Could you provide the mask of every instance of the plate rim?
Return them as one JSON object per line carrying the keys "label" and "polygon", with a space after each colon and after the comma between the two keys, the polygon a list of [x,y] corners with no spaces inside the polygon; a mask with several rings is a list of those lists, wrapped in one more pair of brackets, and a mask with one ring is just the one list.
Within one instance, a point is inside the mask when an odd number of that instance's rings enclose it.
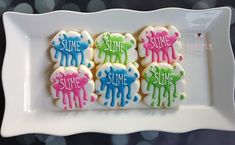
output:
{"label": "plate rim", "polygon": [[[6,123],[10,114],[6,108],[7,108],[9,101],[8,102],[9,96],[5,96],[5,92],[9,90],[10,89],[7,89],[6,71],[8,68],[6,60],[8,58],[9,48],[8,44],[10,43],[8,38],[7,26],[6,25],[6,20],[9,15],[20,15],[33,17],[38,16],[56,15],[59,13],[72,13],[86,15],[98,14],[103,13],[107,13],[115,11],[123,11],[135,13],[156,13],[160,11],[174,10],[178,10],[188,12],[201,12],[217,10],[225,10],[230,15],[228,20],[230,25],[231,17],[231,9],[228,7],[222,7],[214,8],[203,10],[193,10],[181,8],[177,8],[169,7],[171,8],[166,8],[148,11],[139,11],[127,9],[112,9],[104,10],[96,12],[89,13],[79,12],[64,10],[60,10],[46,13],[38,14],[28,14],[16,12],[6,12],[3,14],[3,18],[4,28],[6,35],[6,48],[3,62],[2,71],[2,81],[4,93],[5,99],[5,107],[3,119],[1,129],[1,134],[3,137],[7,137],[26,133],[34,133],[33,129],[32,128],[31,132],[26,130],[15,131],[14,133],[10,132],[10,134],[7,130],[7,123]],[[134,129],[127,131],[114,131],[116,130],[110,131],[103,129],[104,130],[95,131],[94,129],[94,132],[105,133],[116,133],[114,134],[128,133],[145,130],[143,129],[138,129],[134,130]],[[59,135],[69,135],[77,133],[88,132],[86,131],[78,131],[80,130],[72,131],[75,133],[58,133],[51,131],[47,130],[49,131],[40,131],[36,133],[43,133]],[[234,62],[234,58],[231,45],[231,41],[229,36],[230,34],[230,30],[228,25],[228,33],[227,35],[230,48],[228,48],[229,50],[232,54],[233,60],[233,64],[235,64]],[[193,128],[189,130],[179,131],[175,130],[169,131],[172,132],[184,132],[197,129],[201,129],[199,128]],[[29,114],[25,113],[24,109],[21,113],[26,116],[27,118]],[[213,111],[217,111],[212,107],[208,107],[207,109]],[[235,130],[235,125],[234,123],[234,128],[228,129],[230,128],[226,128],[226,130]],[[233,78],[233,90],[232,95],[234,91],[234,85],[235,85],[234,81],[234,77]],[[216,129],[221,130],[224,128],[210,128],[212,129]],[[160,131],[167,131],[163,129],[161,130],[160,128]],[[234,96],[233,98],[233,103],[234,101]],[[233,68],[235,70],[234,65]],[[235,108],[234,106],[234,110],[235,112]]]}

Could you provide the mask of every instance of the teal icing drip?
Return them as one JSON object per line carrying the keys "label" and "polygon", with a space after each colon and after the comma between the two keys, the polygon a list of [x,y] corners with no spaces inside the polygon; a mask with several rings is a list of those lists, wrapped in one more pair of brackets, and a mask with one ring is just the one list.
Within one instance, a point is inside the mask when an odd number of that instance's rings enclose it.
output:
{"label": "teal icing drip", "polygon": [[[105,70],[105,77],[101,77],[100,79],[101,83],[101,87],[99,89],[102,91],[104,91],[106,87],[105,98],[106,106],[107,104],[107,100],[111,99],[111,101],[110,106],[113,107],[115,106],[117,97],[119,99],[120,97],[120,106],[123,107],[130,101],[132,97],[131,94],[131,86],[133,82],[135,82],[138,76],[138,74],[136,74],[133,76],[131,76],[128,74],[126,69],[117,69],[113,67],[110,67],[109,70]],[[101,72],[98,72],[98,76],[100,77],[101,76]],[[125,96],[125,89],[127,87],[127,93]],[[135,98],[134,97],[134,102],[138,101]],[[131,71],[133,70],[129,70],[127,71]],[[120,78],[121,76],[121,80]]]}

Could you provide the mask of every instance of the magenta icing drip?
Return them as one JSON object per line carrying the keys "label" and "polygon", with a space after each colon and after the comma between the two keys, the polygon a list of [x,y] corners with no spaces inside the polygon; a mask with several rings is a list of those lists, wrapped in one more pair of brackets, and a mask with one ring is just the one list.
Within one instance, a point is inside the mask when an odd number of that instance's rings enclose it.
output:
{"label": "magenta icing drip", "polygon": [[[85,86],[88,82],[89,78],[88,74],[84,73],[86,74],[82,77],[81,78],[80,72],[76,73],[63,73],[61,72],[57,74],[56,75],[53,79],[53,87],[55,88],[56,92],[56,97],[59,97],[59,92],[62,92],[63,96],[63,101],[64,109],[67,109],[67,104],[68,102],[69,103],[69,107],[72,108],[73,106],[73,101],[79,103],[78,106],[79,108],[83,108],[84,106],[85,101],[89,100],[88,99],[87,91],[85,90]],[[71,92],[72,93],[74,94],[74,97],[72,98]],[[67,102],[66,100],[66,96],[67,97],[69,101]],[[80,92],[82,91],[83,93]],[[84,95],[81,95],[82,94]]]}
{"label": "magenta icing drip", "polygon": [[96,97],[95,96],[91,96],[91,102],[95,102],[96,101]]}
{"label": "magenta icing drip", "polygon": [[[172,36],[170,36],[168,32],[164,31],[159,32],[147,31],[146,33],[146,37],[149,39],[146,41],[143,39],[142,38],[143,45],[145,49],[145,55],[148,56],[150,51],[152,52],[152,62],[160,62],[160,52],[162,52],[162,59],[163,61],[167,60],[167,62],[171,64],[175,60],[177,59],[173,45],[176,41],[179,34],[177,32]],[[169,49],[171,48],[172,55],[170,57],[169,53]],[[157,55],[157,59],[156,60],[155,55]]]}

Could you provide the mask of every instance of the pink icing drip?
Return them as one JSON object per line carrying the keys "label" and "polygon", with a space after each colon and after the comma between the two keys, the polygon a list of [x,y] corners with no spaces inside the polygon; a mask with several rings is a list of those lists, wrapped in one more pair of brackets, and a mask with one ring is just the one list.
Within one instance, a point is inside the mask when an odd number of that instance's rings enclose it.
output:
{"label": "pink icing drip", "polygon": [[[162,55],[162,60],[167,60],[167,62],[171,64],[175,60],[177,59],[173,45],[177,39],[177,38],[179,35],[177,32],[172,36],[169,35],[168,32],[164,31],[160,32],[155,33],[157,32],[150,31],[150,34],[147,30],[146,35],[147,39],[148,37],[148,41],[144,41],[144,39],[142,39],[143,45],[145,49],[146,55],[146,56],[150,56],[149,55],[150,50],[152,53],[152,62],[157,61],[158,62],[160,62],[160,52],[161,50],[163,57]],[[166,41],[165,42],[167,41],[167,43],[162,43],[161,41],[161,45],[159,39],[163,39],[164,37]],[[171,48],[172,55],[170,58],[169,53],[169,48]],[[157,57],[157,60],[156,60],[155,55],[156,53]]]}
{"label": "pink icing drip", "polygon": [[179,56],[179,57],[180,62],[183,58],[182,56]]}
{"label": "pink icing drip", "polygon": [[91,96],[91,102],[93,102],[97,99],[96,98],[95,96]]}
{"label": "pink icing drip", "polygon": [[[87,101],[88,99],[87,91],[85,90],[85,86],[88,82],[89,78],[88,74],[85,74],[84,77],[80,77],[80,72],[76,73],[69,73],[65,74],[61,72],[62,73],[57,74],[53,79],[53,87],[55,88],[56,92],[56,96],[58,99],[59,95],[60,90],[61,91],[63,95],[63,101],[64,109],[68,109],[66,108],[68,102],[71,109],[73,106],[73,101],[74,100],[76,103],[76,99],[77,100],[79,104],[78,106],[79,108],[83,108],[84,106],[84,101]],[[77,81],[73,81],[73,84],[68,82],[68,81],[72,79]],[[72,91],[74,95],[75,96],[72,101],[71,94]],[[81,91],[83,91],[83,96],[81,96]],[[66,98],[67,96],[69,101],[67,102]]]}

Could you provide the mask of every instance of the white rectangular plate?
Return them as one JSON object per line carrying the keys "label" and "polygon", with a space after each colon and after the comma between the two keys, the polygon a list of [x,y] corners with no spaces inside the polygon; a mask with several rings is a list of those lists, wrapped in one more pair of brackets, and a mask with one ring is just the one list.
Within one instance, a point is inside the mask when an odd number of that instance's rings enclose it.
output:
{"label": "white rectangular plate", "polygon": [[[229,30],[231,11],[229,8],[224,7],[205,10],[190,10],[175,8],[170,8],[145,12],[115,9],[92,13],[84,13],[65,11],[60,11],[35,15],[10,12],[5,13],[3,17],[6,35],[7,44],[2,73],[2,77],[6,103],[4,117],[1,130],[1,136],[11,136],[28,133],[45,133],[57,135],[67,135],[84,132],[121,133],[127,133],[144,130],[156,130],[172,132],[183,132],[196,129],[204,128],[226,130],[235,130],[234,92],[234,59],[229,37]],[[145,109],[141,103],[135,108],[124,110],[105,110],[100,104],[95,104],[90,110],[80,111],[59,111],[52,103],[52,99],[48,90],[48,82],[52,65],[49,55],[49,37],[61,30],[75,30],[77,31],[86,30],[93,35],[107,31],[114,32],[129,32],[135,34],[141,29],[149,25],[160,25],[164,26],[170,24],[175,25],[182,34],[184,60],[182,64],[186,72],[187,87],[186,91],[188,98],[178,109]]]}

